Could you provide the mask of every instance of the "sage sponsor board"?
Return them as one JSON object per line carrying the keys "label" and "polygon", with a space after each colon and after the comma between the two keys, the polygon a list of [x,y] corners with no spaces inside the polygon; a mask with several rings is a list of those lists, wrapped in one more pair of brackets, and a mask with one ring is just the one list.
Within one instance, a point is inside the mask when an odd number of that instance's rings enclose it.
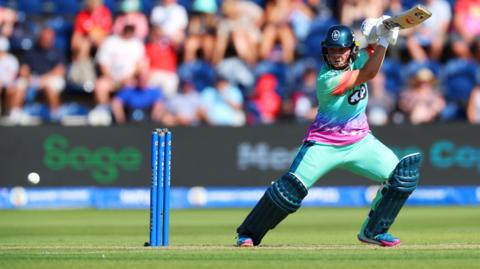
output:
{"label": "sage sponsor board", "polygon": [[[31,171],[40,174],[40,186],[121,186],[144,187],[149,185],[151,179],[150,168],[150,134],[155,126],[131,126],[102,128],[96,127],[72,127],[43,126],[39,127],[0,127],[0,186],[28,186],[27,176]],[[265,186],[287,171],[301,142],[307,126],[299,125],[280,125],[237,128],[216,127],[172,128],[172,185],[177,186]],[[466,123],[424,126],[392,126],[373,129],[373,134],[400,156],[417,151],[424,155],[420,184],[441,186],[460,185],[480,185],[480,128]],[[318,181],[317,186],[354,185],[372,185],[372,181],[339,169],[328,174]]]}

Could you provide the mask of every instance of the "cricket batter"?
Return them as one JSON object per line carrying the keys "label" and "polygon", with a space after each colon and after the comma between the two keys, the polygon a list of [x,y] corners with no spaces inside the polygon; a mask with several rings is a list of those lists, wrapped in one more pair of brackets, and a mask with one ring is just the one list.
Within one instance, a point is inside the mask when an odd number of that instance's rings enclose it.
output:
{"label": "cricket batter", "polygon": [[369,214],[361,228],[357,238],[362,242],[388,247],[400,244],[400,239],[391,235],[388,231],[408,197],[415,189],[418,182],[421,156],[418,152],[407,156],[399,160],[392,151],[371,134],[365,112],[368,100],[367,81],[375,77],[381,67],[389,44],[395,44],[399,28],[388,30],[381,23],[385,17],[377,19],[367,19],[362,25],[361,30],[369,44],[365,49],[360,49],[353,33],[347,26],[337,25],[330,27],[322,44],[324,64],[317,78],[317,95],[319,106],[316,118],[311,125],[297,154],[289,170],[269,187],[263,196],[237,230],[238,235],[236,244],[240,247],[249,247],[259,245],[262,239],[269,230],[274,228],[284,219],[299,208],[308,191],[318,179],[331,170],[337,168],[342,168],[382,184],[372,204]]}

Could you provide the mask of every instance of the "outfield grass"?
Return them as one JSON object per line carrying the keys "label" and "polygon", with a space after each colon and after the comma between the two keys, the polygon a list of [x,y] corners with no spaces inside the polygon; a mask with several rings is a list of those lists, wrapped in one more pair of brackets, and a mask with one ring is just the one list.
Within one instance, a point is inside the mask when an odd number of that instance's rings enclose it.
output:
{"label": "outfield grass", "polygon": [[148,212],[144,210],[125,211],[69,210],[0,211],[0,268],[89,268],[290,268],[410,268],[445,268],[452,269],[480,268],[480,207],[467,207],[429,208],[412,207],[404,209],[391,231],[402,239],[403,245],[395,248],[384,248],[360,244],[356,239],[356,233],[368,211],[368,208],[305,208],[291,216],[265,238],[262,247],[243,249],[233,247],[235,229],[249,211],[245,209],[211,210],[172,210],[171,223],[171,246],[167,249],[154,249],[142,247],[148,236]]}

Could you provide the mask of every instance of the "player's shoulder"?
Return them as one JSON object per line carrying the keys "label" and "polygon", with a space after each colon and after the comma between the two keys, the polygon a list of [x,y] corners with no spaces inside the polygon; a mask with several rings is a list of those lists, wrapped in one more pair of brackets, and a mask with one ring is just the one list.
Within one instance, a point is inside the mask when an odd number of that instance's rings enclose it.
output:
{"label": "player's shoulder", "polygon": [[369,57],[373,51],[368,50],[370,49],[362,48],[359,52],[353,64],[353,69],[358,69],[362,67],[367,61]]}
{"label": "player's shoulder", "polygon": [[323,64],[320,70],[318,75],[318,79],[325,80],[335,76],[338,75],[339,71],[340,73],[341,71],[330,68],[327,64]]}
{"label": "player's shoulder", "polygon": [[373,54],[373,49],[372,49],[368,47],[360,49],[357,57],[357,60],[363,60],[367,58],[372,54]]}

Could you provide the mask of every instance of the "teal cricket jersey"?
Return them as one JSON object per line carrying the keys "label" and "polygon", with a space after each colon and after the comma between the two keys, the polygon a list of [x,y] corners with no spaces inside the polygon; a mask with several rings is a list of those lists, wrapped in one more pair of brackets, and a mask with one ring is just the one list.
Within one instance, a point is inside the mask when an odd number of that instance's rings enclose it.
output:
{"label": "teal cricket jersey", "polygon": [[362,49],[354,62],[350,64],[350,68],[345,70],[336,70],[325,64],[322,67],[317,79],[317,87],[316,92],[319,105],[316,118],[310,126],[304,140],[333,145],[346,145],[354,143],[365,137],[370,131],[367,119],[365,112],[368,101],[368,90],[366,82],[351,89],[346,89],[345,86],[352,74],[352,70],[356,70],[362,68],[367,61],[373,50],[369,49]]}

